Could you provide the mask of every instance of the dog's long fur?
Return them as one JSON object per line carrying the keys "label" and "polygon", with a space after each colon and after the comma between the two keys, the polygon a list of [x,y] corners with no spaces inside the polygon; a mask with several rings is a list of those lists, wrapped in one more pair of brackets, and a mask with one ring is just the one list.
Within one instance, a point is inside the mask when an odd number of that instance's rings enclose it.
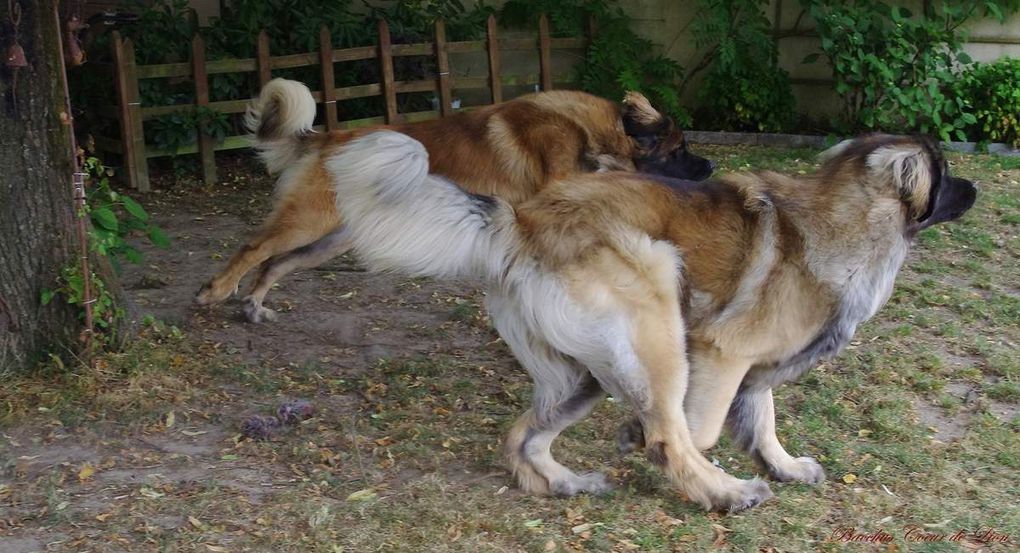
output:
{"label": "dog's long fur", "polygon": [[[580,172],[615,170],[639,170],[687,178],[705,178],[711,173],[711,162],[689,153],[682,132],[639,94],[628,94],[622,106],[581,92],[553,91],[525,96],[505,103],[428,122],[390,126],[421,141],[429,151],[431,171],[448,177],[472,192],[497,196],[516,204],[534,195],[549,182]],[[279,174],[274,210],[261,231],[230,260],[229,265],[202,289],[195,300],[200,304],[217,303],[236,291],[240,279],[253,267],[263,264],[244,309],[249,320],[256,323],[271,318],[273,313],[261,305],[267,292],[278,279],[292,270],[315,266],[348,250],[349,242],[336,211],[332,186],[323,165],[342,144],[372,129],[319,134],[312,130],[316,104],[304,84],[277,78],[268,83],[247,113],[247,121],[262,159],[271,173]]]}
{"label": "dog's long fur", "polygon": [[599,474],[578,475],[553,460],[549,447],[556,434],[585,415],[605,391],[629,402],[638,415],[648,455],[690,499],[709,509],[741,510],[772,496],[764,480],[738,480],[713,467],[699,452],[714,445],[728,417],[738,443],[776,479],[817,483],[825,474],[814,459],[789,456],[776,437],[771,389],[839,351],[850,339],[858,324],[872,316],[888,298],[914,233],[925,226],[958,217],[973,204],[976,191],[970,182],[950,177],[936,145],[926,140],[878,135],[855,140],[829,151],[818,174],[796,178],[770,173],[740,175],[705,184],[621,173],[575,175],[553,184],[533,198],[514,207],[502,200],[465,193],[446,179],[428,173],[428,153],[419,141],[387,130],[366,135],[337,150],[326,163],[356,254],[371,268],[419,275],[479,277],[489,283],[488,309],[497,330],[535,381],[535,405],[513,426],[506,447],[521,487],[531,492],[565,494],[603,491],[607,484]]}

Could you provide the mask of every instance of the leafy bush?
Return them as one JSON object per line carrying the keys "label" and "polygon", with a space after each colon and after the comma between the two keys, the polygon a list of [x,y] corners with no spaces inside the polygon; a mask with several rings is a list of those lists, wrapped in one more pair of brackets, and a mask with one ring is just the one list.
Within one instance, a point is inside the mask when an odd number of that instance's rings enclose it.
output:
{"label": "leafy bush", "polygon": [[966,129],[968,135],[975,139],[986,141],[1007,142],[1020,149],[1020,59],[1004,58],[992,63],[976,64],[963,75],[960,84],[960,93],[969,103],[977,122]]}
{"label": "leafy bush", "polygon": [[557,36],[581,36],[585,33],[588,20],[592,19],[598,31],[587,50],[585,61],[577,67],[580,88],[596,95],[620,100],[626,91],[639,91],[684,126],[688,126],[691,121],[688,111],[681,105],[678,84],[684,73],[680,64],[661,55],[654,54],[654,43],[639,37],[630,27],[630,18],[609,0],[510,0],[503,6],[500,16],[501,22],[509,26],[535,28],[540,14],[545,13],[550,21],[551,33]]}
{"label": "leafy bush", "polygon": [[137,232],[144,233],[152,243],[160,247],[168,247],[169,240],[160,228],[151,222],[148,214],[140,204],[128,196],[111,189],[109,178],[113,175],[112,171],[103,166],[97,158],[90,157],[85,160],[84,169],[89,178],[86,189],[86,214],[91,218],[92,226],[89,237],[92,250],[100,255],[110,258],[116,268],[121,258],[133,263],[142,263],[142,254],[130,245],[126,239],[130,234]]}
{"label": "leafy bush", "polygon": [[699,0],[692,28],[697,47],[709,49],[702,60],[691,72],[691,76],[702,68],[707,68],[706,76],[698,91],[699,102],[702,107],[698,114],[698,128],[765,132],[777,132],[787,130],[793,118],[795,104],[788,73],[778,66],[778,46],[771,33],[771,25],[764,12],[770,2],[766,0]]}
{"label": "leafy bush", "polygon": [[[958,28],[975,15],[982,14],[1003,20],[1006,12],[1015,11],[1019,2],[1015,0],[994,1],[968,0],[925,4],[924,11],[917,15],[905,8],[874,0],[855,0],[849,3],[824,0],[802,0],[808,12],[816,20],[822,51],[832,66],[836,91],[843,99],[839,130],[846,132],[880,129],[902,132],[906,130],[937,135],[944,140],[954,138],[966,140],[965,129],[976,121],[965,99],[956,93],[960,70],[972,61],[962,50],[964,36]],[[804,61],[812,62],[818,59],[818,54],[811,54]]]}
{"label": "leafy bush", "polygon": [[[88,217],[91,222],[88,238],[90,250],[109,261],[119,271],[121,258],[135,264],[142,263],[142,254],[128,243],[126,238],[133,233],[144,233],[151,242],[159,247],[169,247],[169,240],[160,227],[151,222],[148,214],[140,204],[131,198],[112,189],[109,179],[114,173],[94,157],[86,157],[82,168],[88,178],[85,184],[85,207],[78,217]],[[86,299],[84,274],[79,263],[72,263],[62,268],[54,289],[43,289],[40,300],[43,306],[60,297],[67,303],[79,308],[78,317],[85,319],[85,304],[90,302],[96,332],[93,337],[106,345],[112,337],[110,331],[115,327],[114,322],[124,316],[124,310],[116,304],[114,297],[98,273],[90,271],[90,296]]]}

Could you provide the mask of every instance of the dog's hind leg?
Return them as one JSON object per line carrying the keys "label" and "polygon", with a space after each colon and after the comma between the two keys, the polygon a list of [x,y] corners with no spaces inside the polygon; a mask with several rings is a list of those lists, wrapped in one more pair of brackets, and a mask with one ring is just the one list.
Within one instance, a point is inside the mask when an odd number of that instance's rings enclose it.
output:
{"label": "dog's hind leg", "polygon": [[349,251],[352,246],[349,234],[341,227],[310,244],[271,258],[263,263],[256,278],[251,291],[244,299],[244,312],[249,322],[258,323],[274,320],[276,315],[274,311],[263,306],[265,297],[275,282],[287,274],[297,270],[316,267]]}
{"label": "dog's hind leg", "polygon": [[568,396],[553,404],[548,404],[536,387],[535,405],[519,418],[511,430],[506,445],[507,454],[513,471],[522,489],[530,493],[541,494],[550,494],[567,497],[583,492],[596,494],[605,492],[611,489],[603,474],[594,472],[578,475],[555,460],[550,452],[551,444],[561,432],[587,415],[591,410],[605,395],[597,381],[590,376],[586,376]]}
{"label": "dog's hind leg", "polygon": [[771,387],[751,384],[741,386],[730,408],[727,421],[737,444],[752,457],[759,466],[766,470],[771,478],[782,482],[797,481],[813,484],[821,483],[825,478],[824,470],[816,460],[810,457],[793,458],[783,447],[776,436],[774,401]]}
{"label": "dog's hind leg", "polygon": [[563,354],[529,330],[516,301],[507,298],[497,288],[488,292],[486,301],[493,323],[520,363],[528,370],[535,383],[533,407],[517,420],[510,432],[505,445],[508,459],[514,474],[522,489],[530,493],[571,496],[581,492],[596,493],[607,491],[610,487],[602,474],[594,473],[579,475],[557,462],[552,456],[550,449],[552,442],[563,430],[586,416],[604,395],[602,388],[586,369],[575,360]]}
{"label": "dog's hind leg", "polygon": [[304,195],[296,194],[287,198],[272,214],[261,230],[231,258],[226,269],[214,276],[196,295],[195,302],[200,305],[218,303],[236,292],[241,278],[252,269],[272,257],[304,246],[319,239],[339,226],[339,220],[334,206],[323,198],[310,200]]}

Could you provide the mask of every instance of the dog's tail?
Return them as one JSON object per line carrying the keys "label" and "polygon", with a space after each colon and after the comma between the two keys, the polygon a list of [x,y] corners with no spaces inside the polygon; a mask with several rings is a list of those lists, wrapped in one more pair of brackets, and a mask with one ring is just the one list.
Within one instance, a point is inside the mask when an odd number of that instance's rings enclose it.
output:
{"label": "dog's tail", "polygon": [[517,243],[515,217],[509,205],[495,198],[471,194],[447,180],[429,173],[428,153],[422,144],[409,136],[392,131],[377,131],[350,141],[325,162],[335,188],[338,211],[352,237],[356,254],[372,270],[392,271],[419,276],[449,277],[462,276],[478,277],[488,280],[499,278],[508,267]]}
{"label": "dog's tail", "polygon": [[316,111],[316,107],[313,96],[305,85],[296,81],[278,78],[270,81],[261,91],[260,95],[249,104],[245,118],[246,127],[254,136],[254,144],[270,173],[278,173],[299,158],[302,150],[301,143],[304,137],[313,132],[312,128]]}

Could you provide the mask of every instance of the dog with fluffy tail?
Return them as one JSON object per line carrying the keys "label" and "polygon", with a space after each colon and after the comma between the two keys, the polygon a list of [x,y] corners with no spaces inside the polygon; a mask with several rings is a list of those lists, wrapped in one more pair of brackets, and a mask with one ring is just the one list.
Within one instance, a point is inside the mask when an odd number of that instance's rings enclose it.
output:
{"label": "dog with fluffy tail", "polygon": [[713,447],[727,426],[736,442],[772,479],[816,484],[825,480],[823,466],[810,457],[793,457],[777,437],[772,390],[839,352],[850,342],[856,329],[890,298],[895,278],[918,230],[960,218],[975,202],[977,190],[972,182],[952,176],[936,142],[923,138],[872,134],[845,142],[823,153],[817,173],[795,177],[771,173],[733,175],[704,183],[622,172],[582,173],[557,179],[528,200],[513,204],[463,191],[450,181],[430,174],[427,150],[413,138],[390,131],[368,133],[329,153],[324,166],[358,255],[373,269],[418,275],[476,277],[489,283],[486,303],[493,325],[535,382],[533,406],[514,424],[505,445],[517,481],[527,492],[566,495],[601,492],[609,487],[600,473],[577,474],[554,460],[549,446],[561,431],[584,417],[607,391],[636,411],[645,453],[687,497],[707,509],[736,511],[754,506],[772,496],[767,484],[760,479],[740,480],[714,467],[700,452]]}
{"label": "dog with fluffy tail", "polygon": [[[687,496],[707,509],[736,511],[750,507],[772,496],[766,483],[758,479],[740,480],[715,468],[694,446],[687,431],[682,406],[686,383],[684,335],[678,289],[680,262],[675,247],[622,220],[610,221],[604,232],[591,233],[585,228],[548,228],[539,220],[545,207],[556,211],[558,202],[543,202],[542,195],[516,209],[498,199],[467,193],[448,180],[428,174],[428,154],[422,144],[404,134],[382,130],[354,139],[325,162],[355,253],[372,270],[438,277],[475,277],[489,283],[486,304],[495,327],[535,382],[533,406],[513,426],[505,445],[511,467],[521,487],[530,493],[570,496],[581,492],[600,493],[610,488],[600,473],[577,474],[554,460],[549,447],[560,432],[586,415],[607,391],[635,406],[648,433],[663,438],[649,455]],[[588,204],[567,202],[559,202],[563,209],[583,211]]]}

